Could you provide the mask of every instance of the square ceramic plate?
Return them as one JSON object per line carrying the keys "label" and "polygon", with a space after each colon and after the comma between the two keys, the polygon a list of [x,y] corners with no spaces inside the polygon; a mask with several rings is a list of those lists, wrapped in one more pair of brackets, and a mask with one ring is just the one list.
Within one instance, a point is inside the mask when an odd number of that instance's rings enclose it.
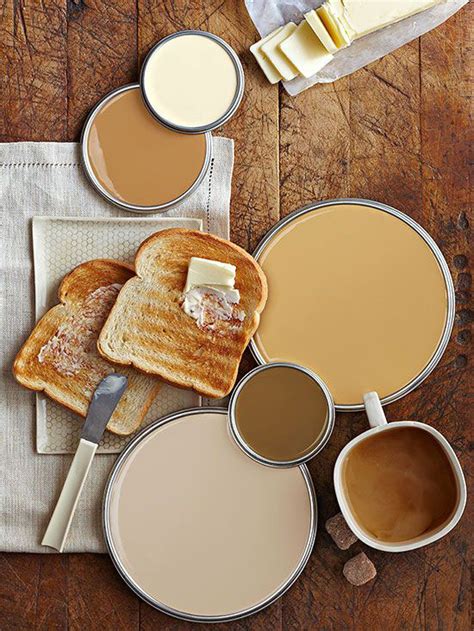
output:
{"label": "square ceramic plate", "polygon": [[[50,308],[58,302],[57,291],[62,278],[78,264],[96,258],[112,258],[133,264],[135,252],[142,241],[158,230],[174,227],[202,230],[202,221],[197,219],[173,218],[65,218],[34,217],[33,222],[33,238],[36,315],[37,320]],[[36,397],[36,441],[38,453],[52,454],[75,453],[84,419],[39,393]],[[201,399],[196,393],[164,385],[147,413],[142,427],[162,416],[189,407],[195,407],[201,404]],[[132,436],[122,438],[106,431],[98,449],[98,453],[120,453]]]}

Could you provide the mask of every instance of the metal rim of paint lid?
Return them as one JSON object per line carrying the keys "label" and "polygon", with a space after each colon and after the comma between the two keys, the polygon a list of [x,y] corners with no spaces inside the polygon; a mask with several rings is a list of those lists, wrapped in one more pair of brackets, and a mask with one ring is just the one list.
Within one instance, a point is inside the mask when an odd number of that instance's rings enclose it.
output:
{"label": "metal rim of paint lid", "polygon": [[113,465],[105,486],[102,507],[102,524],[105,541],[108,553],[119,575],[133,592],[152,607],[172,617],[193,622],[223,622],[237,620],[254,614],[262,610],[276,601],[292,586],[301,574],[309,559],[315,542],[317,530],[317,502],[315,489],[307,466],[303,464],[299,466],[307,489],[310,506],[310,526],[307,542],[299,563],[292,574],[275,592],[261,602],[247,609],[230,614],[206,616],[202,615],[196,615],[176,610],[153,599],[136,584],[124,567],[113,542],[110,523],[110,507],[112,491],[122,465],[141,441],[161,426],[187,416],[211,413],[227,415],[227,408],[206,406],[186,409],[164,416],[141,430],[130,442],[121,453]]}
{"label": "metal rim of paint lid", "polygon": [[[387,213],[401,220],[413,229],[425,242],[433,253],[440,268],[446,285],[447,301],[447,309],[445,326],[439,343],[429,362],[419,374],[407,384],[395,392],[381,399],[381,405],[387,405],[400,399],[414,390],[428,377],[440,361],[448,344],[454,324],[455,312],[455,292],[452,278],[446,261],[440,249],[430,234],[408,215],[388,205],[372,200],[357,198],[338,198],[318,202],[314,202],[294,211],[275,224],[266,234],[253,252],[253,256],[257,261],[272,238],[282,229],[288,225],[295,219],[307,213],[330,206],[345,205],[362,205]],[[346,412],[356,412],[365,410],[363,403],[353,405],[335,403],[335,411]],[[261,354],[257,346],[254,337],[249,344],[251,353],[258,364],[263,365],[268,363]]]}
{"label": "metal rim of paint lid", "polygon": [[[213,34],[206,31],[196,30],[182,30],[171,34],[156,43],[149,51],[143,63],[140,74],[140,87],[144,102],[152,115],[163,125],[175,131],[190,134],[196,134],[205,132],[209,132],[225,124],[234,115],[242,100],[244,91],[245,79],[243,68],[239,58],[237,54],[231,46],[221,38]],[[236,91],[229,107],[225,113],[217,119],[205,125],[197,126],[184,126],[176,124],[160,115],[153,107],[146,94],[145,81],[145,74],[147,66],[151,58],[155,51],[169,41],[175,38],[189,35],[196,35],[208,38],[218,43],[227,53],[233,63],[236,74]]]}
{"label": "metal rim of paint lid", "polygon": [[141,92],[139,83],[130,83],[115,89],[106,94],[92,109],[88,115],[81,132],[80,145],[81,160],[84,171],[89,181],[97,192],[110,203],[124,210],[135,213],[161,213],[177,206],[194,193],[203,180],[209,170],[212,156],[212,135],[208,132],[204,133],[206,146],[205,158],[202,168],[193,184],[183,193],[178,197],[163,204],[159,204],[150,206],[142,206],[125,202],[116,198],[104,187],[100,184],[93,171],[87,147],[91,128],[96,116],[105,105],[115,97],[120,94],[137,88]]}
{"label": "metal rim of paint lid", "polygon": [[[245,454],[257,462],[264,465],[276,468],[287,468],[297,466],[307,462],[321,452],[328,442],[332,434],[335,423],[335,405],[331,394],[325,382],[317,375],[312,371],[302,366],[289,362],[269,362],[256,367],[244,376],[233,391],[229,403],[229,424],[230,432],[236,443]],[[236,415],[236,408],[238,397],[244,386],[257,374],[261,372],[276,367],[284,367],[298,370],[310,377],[323,392],[328,406],[328,415],[326,427],[320,439],[312,450],[303,456],[297,459],[282,461],[273,460],[260,455],[254,450],[250,446],[245,440],[239,430]]]}

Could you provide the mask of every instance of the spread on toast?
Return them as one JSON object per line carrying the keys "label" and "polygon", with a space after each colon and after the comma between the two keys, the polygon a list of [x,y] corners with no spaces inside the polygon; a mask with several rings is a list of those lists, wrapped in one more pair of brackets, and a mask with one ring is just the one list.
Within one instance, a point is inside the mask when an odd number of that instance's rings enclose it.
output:
{"label": "spread on toast", "polygon": [[[36,325],[16,357],[13,368],[14,375],[21,384],[33,390],[42,391],[51,398],[80,415],[85,417],[94,390],[104,376],[118,370],[97,352],[97,337],[123,285],[134,273],[130,266],[112,260],[96,259],[79,265],[63,279],[59,291],[59,304],[51,308]],[[128,376],[128,387],[112,416],[107,427],[112,432],[123,435],[130,434],[138,428],[161,385],[159,380],[130,368],[120,368],[120,372]]]}
{"label": "spread on toast", "polygon": [[[184,312],[191,317],[195,319],[197,324],[201,329],[225,334],[226,331],[239,326],[245,318],[245,312],[238,307],[240,300],[240,291],[234,288],[236,272],[236,266],[218,261],[196,257],[191,257],[189,264],[186,282],[181,302]],[[225,322],[230,323],[230,328],[220,325]]]}
{"label": "spread on toast", "polygon": [[81,370],[86,369],[96,374],[101,378],[110,372],[110,365],[102,358],[97,356],[96,343],[97,337],[108,314],[122,286],[117,283],[95,289],[85,300],[80,311],[76,313],[71,313],[58,328],[56,332],[41,348],[37,356],[39,363],[50,363],[60,374],[72,377]]}
{"label": "spread on toast", "polygon": [[[196,320],[197,326],[204,330],[215,332],[222,334],[232,330],[236,327],[239,327],[245,318],[245,312],[237,307],[241,297],[238,291],[234,289],[226,290],[221,290],[206,286],[198,286],[191,289],[183,295],[182,304],[185,313]],[[222,326],[223,323],[227,323],[231,326]]]}

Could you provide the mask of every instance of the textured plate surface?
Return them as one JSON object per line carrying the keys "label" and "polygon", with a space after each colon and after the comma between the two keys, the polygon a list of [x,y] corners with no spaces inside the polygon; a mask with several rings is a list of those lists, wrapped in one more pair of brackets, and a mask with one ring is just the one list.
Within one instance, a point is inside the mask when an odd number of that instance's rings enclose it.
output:
{"label": "textured plate surface", "polygon": [[[36,315],[37,320],[51,307],[58,302],[57,291],[62,278],[78,264],[94,258],[112,258],[132,264],[137,247],[146,237],[160,229],[175,227],[202,230],[202,221],[197,219],[163,218],[120,218],[98,219],[34,217],[33,222],[33,233]],[[82,418],[38,392],[36,399],[36,444],[38,453],[74,453],[77,447],[83,422]],[[200,398],[196,393],[164,385],[146,415],[143,426],[164,415],[185,408],[200,405]],[[106,431],[99,445],[98,453],[120,453],[131,437],[120,437]]]}

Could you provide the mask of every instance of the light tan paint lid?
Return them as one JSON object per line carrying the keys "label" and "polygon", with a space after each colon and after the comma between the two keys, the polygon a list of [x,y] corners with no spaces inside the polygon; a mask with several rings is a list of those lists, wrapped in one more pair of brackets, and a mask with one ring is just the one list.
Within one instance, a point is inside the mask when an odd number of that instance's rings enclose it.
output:
{"label": "light tan paint lid", "polygon": [[326,382],[337,405],[361,405],[363,393],[374,390],[383,398],[397,392],[420,374],[430,361],[440,343],[446,324],[448,304],[446,282],[435,255],[421,236],[405,222],[386,212],[362,205],[343,204],[323,207],[299,216],[271,238],[258,259],[269,281],[269,298],[255,338],[256,347],[266,361],[291,361],[310,368]]}

